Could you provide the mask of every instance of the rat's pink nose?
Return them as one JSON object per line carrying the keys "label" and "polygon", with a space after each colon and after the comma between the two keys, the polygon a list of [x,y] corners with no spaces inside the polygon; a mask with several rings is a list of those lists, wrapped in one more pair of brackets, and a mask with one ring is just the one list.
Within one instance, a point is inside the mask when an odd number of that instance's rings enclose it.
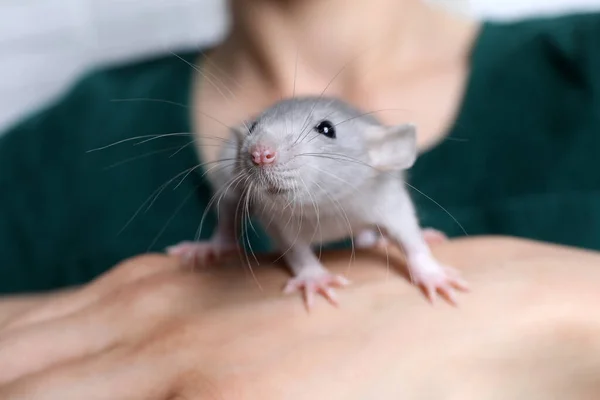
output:
{"label": "rat's pink nose", "polygon": [[250,151],[253,163],[257,165],[265,165],[270,164],[274,162],[276,157],[276,152],[272,149],[266,146],[258,145],[253,147]]}

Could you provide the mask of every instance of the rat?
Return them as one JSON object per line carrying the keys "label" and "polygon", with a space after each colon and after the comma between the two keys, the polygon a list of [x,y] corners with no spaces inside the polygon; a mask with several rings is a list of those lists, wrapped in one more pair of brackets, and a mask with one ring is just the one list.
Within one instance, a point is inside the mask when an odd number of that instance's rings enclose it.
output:
{"label": "rat", "polygon": [[432,303],[439,294],[452,304],[456,305],[455,290],[468,291],[468,285],[455,269],[443,265],[433,256],[428,243],[445,240],[445,234],[432,229],[421,230],[414,206],[405,184],[405,173],[417,160],[416,128],[414,124],[384,125],[370,113],[364,113],[338,98],[307,96],[280,100],[248,122],[231,128],[231,141],[221,148],[221,160],[236,160],[214,170],[208,177],[214,189],[218,224],[211,238],[203,241],[185,241],[168,248],[167,253],[209,265],[238,248],[235,220],[243,208],[262,225],[293,274],[285,286],[284,293],[303,291],[305,302],[309,309],[313,306],[315,294],[321,294],[336,306],[338,302],[334,288],[347,286],[350,282],[345,276],[333,274],[323,266],[316,254],[316,246],[352,238],[357,248],[394,244],[404,251],[407,267],[412,283],[422,288]]}

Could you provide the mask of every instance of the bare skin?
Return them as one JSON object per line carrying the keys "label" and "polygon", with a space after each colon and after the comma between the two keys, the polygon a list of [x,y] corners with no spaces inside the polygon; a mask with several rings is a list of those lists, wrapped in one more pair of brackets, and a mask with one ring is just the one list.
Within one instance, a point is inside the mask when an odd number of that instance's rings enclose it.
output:
{"label": "bare skin", "polygon": [[[342,309],[327,306],[325,299],[309,316],[295,297],[281,297],[280,288],[288,277],[284,269],[265,264],[255,270],[264,291],[235,264],[203,271],[183,270],[174,258],[150,255],[129,260],[89,285],[53,298],[37,299],[15,314],[4,306],[0,338],[0,399],[57,399],[275,399],[420,399],[424,398],[474,400],[503,398],[532,400],[553,398],[594,399],[600,387],[600,321],[595,315],[600,296],[600,254],[506,238],[473,238],[443,243],[433,247],[436,258],[459,267],[476,289],[455,309],[441,302],[434,306],[426,304],[407,281],[388,271],[383,253],[363,252],[348,270],[348,253],[329,253],[325,257],[327,268],[347,274],[355,284],[341,293]],[[392,262],[399,260],[399,254],[393,253]]]}
{"label": "bare skin", "polygon": [[[214,136],[224,140],[230,136],[227,126],[237,125],[280,99],[297,95],[319,95],[323,93],[340,98],[366,111],[378,111],[376,115],[388,125],[412,122],[419,127],[419,146],[422,151],[442,141],[460,106],[469,72],[468,56],[479,29],[479,23],[455,17],[430,7],[420,0],[354,0],[304,1],[289,0],[283,8],[280,2],[271,0],[232,0],[234,29],[226,40],[207,54],[204,61],[200,60],[193,90],[195,110],[194,121],[200,153],[204,161],[214,161],[219,153]],[[361,26],[361,29],[348,29],[348,26]]]}

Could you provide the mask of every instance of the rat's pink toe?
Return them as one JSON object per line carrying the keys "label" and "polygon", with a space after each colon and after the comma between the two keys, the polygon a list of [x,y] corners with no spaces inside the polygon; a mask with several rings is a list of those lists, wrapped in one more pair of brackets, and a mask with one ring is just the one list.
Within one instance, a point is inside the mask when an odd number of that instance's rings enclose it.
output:
{"label": "rat's pink toe", "polygon": [[466,281],[460,277],[460,273],[455,269],[438,264],[436,260],[428,256],[414,258],[410,264],[410,272],[413,283],[421,287],[425,293],[430,302],[434,302],[438,294],[442,297],[449,303],[456,306],[457,302],[456,294],[455,290],[464,291],[468,291],[468,285]]}
{"label": "rat's pink toe", "polygon": [[302,274],[289,280],[283,290],[284,293],[289,294],[293,292],[303,290],[306,305],[309,310],[313,307],[315,294],[320,294],[332,304],[338,306],[338,301],[337,296],[333,288],[336,287],[343,287],[349,285],[350,281],[343,276],[333,275],[326,271],[315,273],[311,271],[308,273]]}
{"label": "rat's pink toe", "polygon": [[424,291],[428,301],[434,304],[436,300],[436,290],[433,285],[424,283],[420,285]]}
{"label": "rat's pink toe", "polygon": [[456,295],[454,291],[451,287],[445,287],[438,290],[441,296],[445,298],[447,302],[454,306],[457,306],[457,302]]}
{"label": "rat's pink toe", "polygon": [[320,289],[321,294],[326,298],[333,304],[337,306],[338,305],[337,296],[335,292],[332,288],[324,287]]}

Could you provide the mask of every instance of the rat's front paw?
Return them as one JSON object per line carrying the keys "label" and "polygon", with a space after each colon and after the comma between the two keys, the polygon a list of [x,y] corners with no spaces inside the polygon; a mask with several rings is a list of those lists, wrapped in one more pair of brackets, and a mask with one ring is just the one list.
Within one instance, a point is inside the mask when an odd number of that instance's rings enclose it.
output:
{"label": "rat's front paw", "polygon": [[312,268],[307,268],[298,275],[288,281],[284,289],[284,293],[288,294],[296,291],[303,290],[305,299],[306,306],[310,310],[314,303],[314,296],[317,292],[322,295],[334,305],[338,305],[336,294],[332,287],[343,287],[349,285],[350,282],[344,277],[339,275],[334,275],[322,267],[314,267]]}
{"label": "rat's front paw", "polygon": [[217,262],[226,254],[234,250],[236,246],[224,244],[216,241],[202,241],[198,242],[182,242],[166,249],[168,255],[180,256],[184,264],[195,266],[207,266]]}
{"label": "rat's front paw", "polygon": [[[357,248],[385,248],[392,243],[384,236],[376,230],[370,229],[365,229],[357,234],[354,239],[354,243]],[[424,228],[422,231],[423,238],[430,246],[444,243],[449,240],[446,234],[441,231],[431,228]]]}
{"label": "rat's front paw", "polygon": [[460,273],[456,270],[452,268],[443,266],[430,256],[420,256],[409,259],[409,271],[412,282],[423,289],[428,299],[433,303],[436,298],[436,294],[443,296],[447,301],[453,305],[457,305],[455,289],[461,291],[465,292],[469,290],[467,282],[460,277]]}

